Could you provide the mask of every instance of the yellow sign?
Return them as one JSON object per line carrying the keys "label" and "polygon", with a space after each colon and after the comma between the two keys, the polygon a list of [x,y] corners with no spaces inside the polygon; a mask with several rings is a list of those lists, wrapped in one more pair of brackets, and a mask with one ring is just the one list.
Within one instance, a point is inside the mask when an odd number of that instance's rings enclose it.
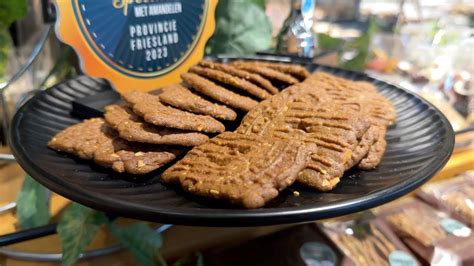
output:
{"label": "yellow sign", "polygon": [[193,65],[203,58],[205,45],[215,29],[214,13],[218,0],[85,0],[56,0],[56,5],[58,12],[58,19],[56,23],[56,33],[63,42],[74,48],[80,58],[82,70],[90,76],[108,79],[113,87],[122,92],[132,90],[148,91],[180,81],[180,74],[185,72]]}

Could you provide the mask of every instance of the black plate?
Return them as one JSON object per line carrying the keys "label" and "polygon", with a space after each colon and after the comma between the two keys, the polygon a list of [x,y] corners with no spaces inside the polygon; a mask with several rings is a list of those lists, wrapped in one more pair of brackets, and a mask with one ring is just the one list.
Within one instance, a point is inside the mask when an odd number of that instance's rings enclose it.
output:
{"label": "black plate", "polygon": [[[317,70],[325,71],[354,80],[366,80],[376,85],[382,94],[392,101],[397,111],[397,123],[389,129],[386,136],[388,143],[387,150],[381,164],[373,171],[353,170],[347,173],[335,190],[325,193],[316,192],[300,187],[293,187],[282,192],[280,196],[263,208],[251,210],[237,209],[194,197],[160,184],[158,173],[133,181],[131,176],[119,175],[88,162],[55,152],[47,148],[47,142],[54,134],[68,126],[81,121],[71,115],[72,101],[87,96],[96,94],[111,89],[105,82],[83,76],[65,82],[37,95],[23,106],[14,117],[12,125],[11,140],[12,149],[18,161],[31,176],[53,191],[73,200],[96,209],[128,217],[165,223],[212,226],[239,226],[264,225],[301,222],[337,216],[364,210],[384,203],[399,197],[413,190],[428,180],[444,166],[451,154],[454,142],[454,134],[448,121],[436,108],[417,96],[400,88],[382,81],[376,80],[364,74],[316,65],[307,65],[312,71]],[[291,191],[296,189],[301,193],[297,198]]]}

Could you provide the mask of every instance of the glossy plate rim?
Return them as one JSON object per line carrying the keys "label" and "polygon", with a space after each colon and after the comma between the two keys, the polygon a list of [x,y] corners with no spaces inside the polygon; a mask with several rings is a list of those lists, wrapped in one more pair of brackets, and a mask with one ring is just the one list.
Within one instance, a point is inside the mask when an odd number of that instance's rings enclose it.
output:
{"label": "glossy plate rim", "polygon": [[[402,196],[412,191],[427,181],[443,168],[449,159],[454,147],[454,132],[448,120],[437,108],[427,101],[411,92],[394,84],[375,78],[368,74],[315,64],[319,70],[334,70],[361,75],[371,82],[382,82],[415,98],[434,110],[441,120],[446,130],[445,140],[436,157],[429,166],[421,169],[410,178],[398,183],[391,187],[358,197],[340,202],[330,203],[324,206],[310,207],[311,206],[293,207],[263,208],[250,210],[242,209],[233,209],[223,213],[223,209],[201,208],[178,208],[174,210],[167,208],[154,207],[138,204],[115,198],[99,196],[71,183],[66,182],[57,177],[53,177],[40,167],[33,164],[26,154],[16,136],[16,130],[20,130],[19,123],[24,115],[24,110],[30,105],[41,95],[48,91],[42,91],[22,106],[14,116],[10,130],[9,139],[12,151],[17,161],[28,174],[40,183],[58,194],[92,208],[126,217],[163,223],[168,223],[184,225],[229,227],[234,226],[259,226],[279,224],[307,222],[349,214],[368,209],[386,203]],[[259,57],[251,57],[257,59],[263,59]]]}

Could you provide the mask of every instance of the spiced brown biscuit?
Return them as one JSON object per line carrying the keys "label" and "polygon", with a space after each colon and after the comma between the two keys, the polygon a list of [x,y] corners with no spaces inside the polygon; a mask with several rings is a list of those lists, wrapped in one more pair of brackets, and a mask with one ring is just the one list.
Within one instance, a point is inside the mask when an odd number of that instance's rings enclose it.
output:
{"label": "spiced brown biscuit", "polygon": [[[347,145],[349,143],[342,142],[343,146],[325,141],[325,138],[321,138],[320,132],[315,134],[311,133],[306,133],[300,130],[291,129],[285,132],[273,132],[273,136],[279,139],[292,139],[317,145],[317,150],[309,159],[309,161],[305,168],[298,175],[297,179],[300,184],[323,191],[330,190],[338,183],[344,172],[344,163],[349,155],[350,149]],[[327,135],[334,140],[342,140],[342,138],[331,135]]]}
{"label": "spiced brown biscuit", "polygon": [[357,112],[361,112],[367,114],[371,119],[374,124],[385,127],[393,123],[396,117],[396,113],[394,108],[390,101],[378,93],[373,87],[363,82],[355,82],[338,77],[322,72],[317,72],[311,76],[304,82],[312,85],[316,91],[320,92],[325,94],[328,100],[332,101],[335,105],[344,106],[350,108]]}
{"label": "spiced brown biscuit", "polygon": [[198,66],[193,66],[188,71],[215,81],[228,85],[243,91],[256,97],[260,99],[268,99],[271,95],[270,93],[263,89],[244,79],[231,75],[223,71],[218,70],[209,68],[205,68]]}
{"label": "spiced brown biscuit", "polygon": [[379,164],[385,150],[386,143],[385,138],[386,127],[395,120],[396,114],[392,104],[384,97],[377,93],[377,89],[370,83],[361,81],[355,82],[344,79],[324,73],[316,73],[309,78],[305,83],[311,84],[315,91],[319,94],[324,96],[327,101],[333,102],[334,105],[342,107],[364,115],[368,118],[371,125],[370,130],[366,132],[356,148],[352,153],[351,160],[347,163],[346,168],[347,169],[355,165],[362,169],[370,169],[374,168]]}
{"label": "spiced brown biscuit", "polygon": [[105,119],[108,124],[118,132],[120,137],[128,141],[153,144],[179,145],[182,146],[194,146],[199,145],[205,142],[209,139],[207,135],[201,133],[184,131],[183,130],[160,127],[147,123],[126,106],[110,105],[105,108]]}
{"label": "spiced brown biscuit", "polygon": [[[299,99],[306,99],[310,98],[306,94],[296,95],[284,92],[296,86],[299,92],[311,87],[303,83],[293,86],[274,96],[269,100],[260,103],[257,107],[253,109],[246,115],[237,131],[244,134],[254,134],[265,135],[268,131],[277,130],[284,131],[289,128],[301,130],[304,132],[314,134],[319,133],[323,139],[325,135],[331,135],[344,138],[345,142],[349,143],[351,147],[355,147],[362,136],[370,125],[369,121],[360,114],[354,114],[350,110],[334,106],[330,103],[321,103],[310,101],[299,101]],[[339,140],[331,140],[327,139],[331,142],[338,144]]]}
{"label": "spiced brown biscuit", "polygon": [[378,93],[377,89],[372,83],[365,81],[354,81],[354,85],[362,90],[365,90],[366,92],[373,93]]}
{"label": "spiced brown biscuit", "polygon": [[[358,167],[362,169],[370,169],[374,168],[379,164],[385,150],[386,143],[385,139],[386,127],[393,123],[396,117],[396,112],[389,100],[378,93],[376,87],[369,82],[361,81],[350,81],[324,73],[316,73],[309,78],[308,82],[312,84],[318,92],[325,94],[329,101],[333,101],[337,105],[344,106],[354,111],[367,115],[374,128],[364,136],[356,152],[354,152],[350,165],[358,164]],[[364,153],[366,159],[361,158]]]}
{"label": "spiced brown biscuit", "polygon": [[[311,76],[303,82],[289,87],[271,98],[262,102],[245,116],[237,132],[248,135],[256,135],[287,140],[291,139],[315,144],[319,147],[311,157],[306,168],[299,173],[297,182],[316,189],[325,191],[333,189],[340,180],[345,170],[361,162],[361,167],[372,167],[379,163],[381,154],[379,145],[383,145],[385,132],[378,129],[384,129],[393,118],[393,114],[385,99],[373,90],[356,87],[355,82],[334,78],[330,75],[325,74],[321,75],[316,74]],[[384,107],[387,111],[387,115],[383,112]],[[363,158],[368,159],[362,163]],[[377,143],[378,138],[382,143]]]}
{"label": "spiced brown biscuit", "polygon": [[122,94],[122,98],[127,102],[135,113],[144,118],[146,122],[159,126],[174,128],[185,130],[209,132],[211,133],[216,132],[223,132],[225,129],[224,125],[210,116],[194,114],[171,107],[163,105],[160,101],[159,96],[141,92],[131,92]]}
{"label": "spiced brown biscuit", "polygon": [[[261,103],[247,114],[237,132],[248,135],[256,135],[285,140],[294,140],[317,145],[318,149],[311,157],[306,168],[299,173],[297,181],[307,186],[324,191],[331,190],[340,180],[345,170],[345,166],[352,156],[352,152],[359,143],[359,139],[370,126],[369,120],[358,114],[354,114],[348,110],[333,106],[329,103],[316,105],[310,101],[297,101],[300,97],[307,98],[305,93],[297,94],[312,88],[308,85],[301,82],[293,92],[285,91]],[[288,90],[293,90],[291,86]]]}
{"label": "spiced brown biscuit", "polygon": [[[303,80],[312,74],[305,68],[299,65],[293,64],[288,64],[272,62],[262,61],[251,61],[248,63],[254,63],[254,64],[263,66],[282,72],[293,76],[299,79],[299,80]],[[239,62],[244,62],[246,61],[239,60],[235,62],[241,63]]]}
{"label": "spiced brown biscuit", "polygon": [[146,174],[158,169],[176,158],[176,156],[185,151],[177,149],[162,148],[164,146],[153,146],[133,143],[133,145],[129,142],[117,137],[110,135],[108,141],[99,147],[94,155],[94,161],[98,164],[104,167],[110,168],[119,173],[124,173],[140,175]]}
{"label": "spiced brown biscuit", "polygon": [[170,105],[179,109],[199,114],[208,115],[219,119],[228,120],[235,120],[237,116],[236,112],[228,107],[210,102],[193,93],[188,89],[180,85],[172,85],[163,89],[163,92],[159,95],[160,101],[166,104]]}
{"label": "spiced brown biscuit", "polygon": [[374,143],[375,134],[367,134],[371,121],[366,114],[359,112],[354,112],[353,109],[332,104],[323,91],[319,91],[310,83],[304,82],[299,84],[291,86],[269,100],[262,102],[245,116],[241,125],[237,131],[246,134],[258,134],[262,135],[270,133],[272,137],[309,141],[318,145],[318,150],[312,157],[306,169],[301,172],[297,180],[301,183],[319,190],[330,190],[338,183],[345,170],[356,164],[363,158],[368,155],[369,150]]}
{"label": "spiced brown biscuit", "polygon": [[184,82],[186,83],[195,90],[217,101],[227,105],[231,107],[243,110],[248,111],[258,104],[258,102],[248,97],[242,96],[226,89],[216,84],[209,80],[192,73],[185,73],[181,75]]}
{"label": "spiced brown biscuit", "polygon": [[240,125],[236,130],[236,132],[243,134],[249,135],[254,134],[262,136],[268,131],[269,131],[272,124],[276,119],[282,116],[288,103],[288,99],[281,93],[275,95],[271,98],[267,100],[261,102],[244,116]]}
{"label": "spiced brown biscuit", "polygon": [[101,131],[104,124],[104,120],[100,118],[93,118],[71,126],[56,134],[48,143],[48,147],[55,150],[73,154],[83,159],[90,160],[94,159],[94,154],[98,147],[108,139]]}
{"label": "spiced brown biscuit", "polygon": [[369,83],[360,81],[355,82],[338,77],[322,72],[317,72],[309,77],[305,82],[314,88],[315,93],[324,94],[326,101],[330,101],[334,103],[334,105],[351,109],[355,112],[365,113],[371,121],[372,124],[383,127],[387,127],[395,121],[396,117],[396,113],[394,108],[390,101],[378,93],[375,87]]}
{"label": "spiced brown biscuit", "polygon": [[229,74],[249,81],[260,87],[265,89],[272,94],[275,94],[279,92],[277,88],[273,86],[271,82],[260,75],[256,74],[243,70],[237,68],[230,65],[217,63],[207,60],[203,60],[199,62],[199,65],[204,67],[218,70],[223,71]]}
{"label": "spiced brown biscuit", "polygon": [[118,137],[117,133],[105,123],[104,119],[100,118],[94,118],[69,127],[58,133],[48,144],[49,147],[55,150],[72,154],[88,160],[93,160],[98,164],[105,167],[111,168],[115,171],[120,173],[141,174],[145,174],[157,169],[174,159],[182,151],[174,149],[166,149],[148,146],[133,146],[128,142]]}
{"label": "spiced brown biscuit", "polygon": [[267,202],[277,196],[279,192],[293,183],[298,172],[303,169],[310,154],[316,150],[315,145],[301,143],[294,141],[284,141],[265,138],[254,135],[250,136],[229,132],[224,132],[203,145],[193,148],[184,158],[164,172],[161,177],[162,181],[166,183],[178,183],[188,192],[201,196],[229,201],[247,208],[256,208],[261,207]]}
{"label": "spiced brown biscuit", "polygon": [[[349,169],[348,165],[353,164],[351,160],[355,157],[354,153],[357,154],[366,154],[368,149],[368,145],[361,145],[360,142],[354,147],[353,145],[344,147],[337,145],[327,145],[327,143],[323,143],[318,146],[318,152],[313,155],[310,162],[306,168],[299,173],[297,180],[300,184],[323,191],[332,190],[339,182],[345,171]],[[343,139],[345,138],[332,135],[333,137]]]}
{"label": "spiced brown biscuit", "polygon": [[368,170],[373,169],[378,166],[382,158],[386,148],[387,143],[384,137],[385,135],[385,129],[381,127],[378,131],[378,134],[377,139],[368,152],[366,157],[363,158],[356,166],[360,169]]}
{"label": "spiced brown biscuit", "polygon": [[305,68],[301,66],[292,64],[272,63],[265,63],[265,66],[291,75],[296,77],[301,80],[303,80],[309,76],[310,76],[310,72]]}
{"label": "spiced brown biscuit", "polygon": [[355,148],[352,152],[350,160],[346,163],[346,170],[353,167],[353,166],[357,164],[365,157],[366,157],[371,147],[376,141],[378,137],[379,131],[378,133],[379,128],[375,126],[370,126],[369,128],[364,134]]}
{"label": "spiced brown biscuit", "polygon": [[235,61],[231,64],[238,68],[249,72],[258,74],[271,80],[276,80],[283,83],[288,84],[295,84],[299,82],[299,80],[290,75],[280,72],[274,69],[269,68],[264,66],[253,63],[242,61]]}
{"label": "spiced brown biscuit", "polygon": [[[318,147],[317,152],[313,154],[306,168],[299,173],[297,181],[302,184],[320,190],[325,191],[333,189],[347,169],[346,165],[351,159],[356,148],[359,144],[358,136],[362,136],[369,126],[368,120],[360,116],[344,112],[330,107],[317,109],[310,105],[303,111],[300,104],[298,109],[291,109],[291,104],[289,109],[285,114],[285,123],[280,125],[284,125],[295,130],[299,130],[302,139],[308,142],[315,143]],[[283,137],[299,139],[295,134],[290,131],[282,133],[282,129],[273,133],[274,137]]]}

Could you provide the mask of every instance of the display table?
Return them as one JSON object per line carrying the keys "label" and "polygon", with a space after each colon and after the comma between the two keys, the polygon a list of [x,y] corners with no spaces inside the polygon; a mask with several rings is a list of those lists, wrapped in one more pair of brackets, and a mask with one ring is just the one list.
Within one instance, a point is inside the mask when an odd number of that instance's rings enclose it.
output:
{"label": "display table", "polygon": [[[176,226],[164,233],[164,245],[162,249],[163,255],[169,259],[176,259],[188,253],[231,244],[269,234],[287,228],[293,225],[278,226],[237,228],[220,228]],[[474,147],[456,150],[447,164],[430,182],[446,179],[468,170],[474,170]],[[16,191],[20,188],[23,174],[18,165],[8,165],[0,168],[0,190],[1,200],[11,200],[15,198]],[[36,252],[60,252],[60,243],[56,235],[46,237],[13,245],[9,247],[16,250]],[[78,265],[133,265],[133,258],[128,251],[123,251],[106,256],[82,261]],[[0,215],[0,234],[4,234],[14,232],[16,220],[12,212]],[[88,249],[99,248],[114,243],[113,239],[106,231],[102,229]],[[53,193],[51,203],[52,216],[56,217],[70,201]],[[0,256],[0,265],[12,266],[17,265],[40,265],[35,262],[26,262]],[[458,135],[457,140],[465,141],[468,135],[464,133],[463,137]],[[41,263],[41,265],[57,265],[54,263]],[[124,223],[131,221],[123,219]]]}

